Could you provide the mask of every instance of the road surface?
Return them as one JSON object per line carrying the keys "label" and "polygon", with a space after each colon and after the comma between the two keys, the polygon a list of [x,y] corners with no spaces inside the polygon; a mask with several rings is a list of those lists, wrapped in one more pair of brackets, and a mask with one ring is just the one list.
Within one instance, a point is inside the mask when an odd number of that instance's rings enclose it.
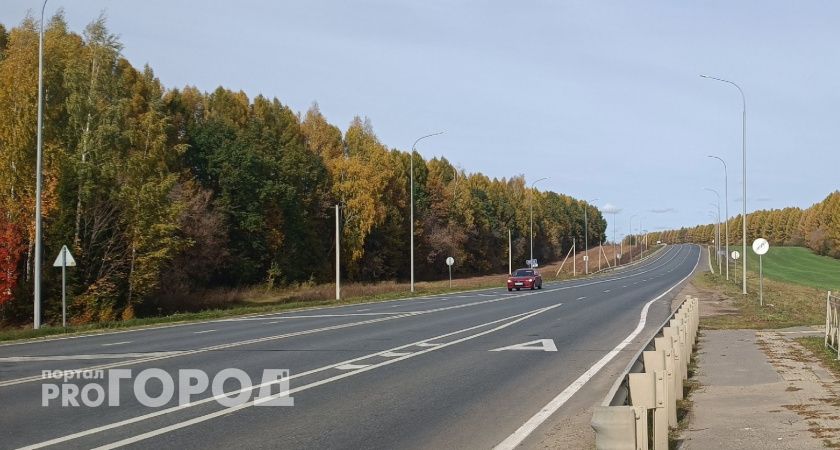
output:
{"label": "road surface", "polygon": [[[696,245],[669,246],[639,265],[587,279],[547,283],[542,290],[509,292],[504,288],[385,302],[324,308],[42,341],[0,345],[0,447],[7,448],[220,448],[477,448],[534,447],[558,420],[600,401],[618,374],[670,313],[670,302],[688,276],[697,268],[701,251]],[[179,404],[178,378],[180,369],[201,369],[211,382],[225,368],[244,370],[254,385],[261,383],[266,369],[287,369],[293,406],[256,405],[278,391],[243,390],[234,378],[219,386],[219,393],[243,394],[242,402],[227,407],[212,399],[212,388],[191,397],[192,403]],[[73,380],[66,383],[83,389],[89,383],[118,390],[95,407],[69,402],[73,389],[62,380],[43,380],[42,370],[65,371],[100,367],[106,375],[121,369],[132,372],[125,380]],[[138,384],[138,375],[151,368],[162,369],[176,381],[175,393],[165,406],[152,407],[141,403],[133,388],[140,384],[151,398],[160,395],[164,384],[157,379]],[[51,383],[68,392],[50,396],[48,406],[41,406]],[[97,391],[87,390],[92,405]]]}

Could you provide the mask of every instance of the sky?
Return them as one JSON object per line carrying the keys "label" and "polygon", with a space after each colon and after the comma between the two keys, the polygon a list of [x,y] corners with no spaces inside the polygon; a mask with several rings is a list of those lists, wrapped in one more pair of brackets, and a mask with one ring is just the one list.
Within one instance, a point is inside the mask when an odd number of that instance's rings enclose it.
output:
{"label": "sky", "polygon": [[[168,89],[191,85],[210,92],[218,86],[276,98],[296,111],[305,112],[315,101],[329,121],[345,130],[354,116],[367,116],[384,145],[405,150],[421,135],[442,131],[446,133],[423,141],[417,149],[427,158],[443,156],[461,168],[499,178],[523,174],[528,182],[550,176],[536,187],[590,200],[607,214],[609,236],[626,234],[630,226],[653,231],[710,222],[717,189],[724,198],[723,165],[706,155],[718,155],[729,167],[729,215],[742,210],[742,101],[736,87],[699,77],[706,74],[734,81],[745,91],[747,107],[747,211],[792,206],[809,207],[840,187],[840,44],[840,1],[573,1],[321,0],[291,1],[51,0],[46,9],[48,17],[62,7],[72,30],[79,32],[104,11],[110,30],[120,36],[126,58],[138,67],[148,63]],[[41,3],[33,0],[0,0],[0,22],[8,27],[19,24],[28,11],[37,16]]]}

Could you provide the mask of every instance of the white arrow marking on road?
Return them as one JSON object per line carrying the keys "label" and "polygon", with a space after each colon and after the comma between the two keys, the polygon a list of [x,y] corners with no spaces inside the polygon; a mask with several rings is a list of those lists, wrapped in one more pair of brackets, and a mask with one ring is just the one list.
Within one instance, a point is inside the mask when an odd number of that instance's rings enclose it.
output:
{"label": "white arrow marking on road", "polygon": [[491,351],[518,350],[532,350],[552,352],[557,352],[557,347],[552,339],[541,339],[537,340],[528,342],[490,350]]}

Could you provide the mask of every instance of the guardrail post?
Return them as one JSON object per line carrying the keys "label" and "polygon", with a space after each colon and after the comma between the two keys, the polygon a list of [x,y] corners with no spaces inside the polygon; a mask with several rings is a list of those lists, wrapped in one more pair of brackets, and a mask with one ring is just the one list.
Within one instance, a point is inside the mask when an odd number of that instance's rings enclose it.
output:
{"label": "guardrail post", "polygon": [[669,426],[668,411],[669,400],[667,396],[668,390],[666,384],[666,374],[664,370],[658,370],[653,372],[633,373],[628,374],[631,401],[633,406],[641,406],[647,409],[654,409],[653,414],[654,450],[668,449],[668,430]]}
{"label": "guardrail post", "polygon": [[672,352],[675,364],[675,373],[679,373],[679,377],[674,377],[679,380],[679,383],[677,393],[677,398],[682,399],[682,380],[684,379],[683,374],[683,353],[680,345],[678,336],[676,334],[677,331],[671,327],[666,327],[662,329],[664,339],[671,341],[670,342],[670,347],[672,348]]}
{"label": "guardrail post", "polygon": [[662,350],[644,351],[642,356],[646,373],[654,373],[658,371],[663,371],[666,376],[667,400],[666,404],[668,423],[672,427],[677,427],[676,400],[676,389],[675,376],[678,376],[674,371],[673,365],[666,355],[666,351]]}
{"label": "guardrail post", "polygon": [[[626,450],[647,450],[647,412],[643,407],[633,406],[599,406],[594,409],[591,425],[595,432],[597,449]],[[640,427],[645,435],[640,435]]]}

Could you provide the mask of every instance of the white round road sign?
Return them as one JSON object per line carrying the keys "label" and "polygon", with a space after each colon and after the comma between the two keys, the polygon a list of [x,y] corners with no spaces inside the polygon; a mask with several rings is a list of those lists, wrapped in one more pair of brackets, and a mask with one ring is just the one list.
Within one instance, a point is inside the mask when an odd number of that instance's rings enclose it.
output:
{"label": "white round road sign", "polygon": [[769,249],[769,244],[767,240],[763,238],[758,238],[752,243],[752,248],[756,254],[761,255],[766,254]]}
{"label": "white round road sign", "polygon": [[740,252],[736,251],[732,251],[731,254],[732,259],[734,260],[738,260],[740,257]]}
{"label": "white round road sign", "polygon": [[451,257],[447,257],[446,262],[446,263],[448,266],[452,266],[454,263],[454,258],[450,256]]}

